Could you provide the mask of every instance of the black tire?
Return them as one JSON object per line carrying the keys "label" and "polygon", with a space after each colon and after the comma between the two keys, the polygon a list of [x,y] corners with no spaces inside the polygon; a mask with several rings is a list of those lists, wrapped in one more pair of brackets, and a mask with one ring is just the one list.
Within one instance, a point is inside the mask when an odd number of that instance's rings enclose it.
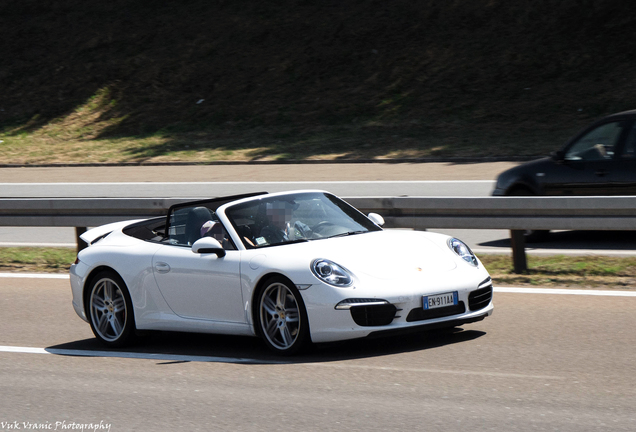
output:
{"label": "black tire", "polygon": [[87,289],[86,308],[88,319],[95,337],[103,344],[110,347],[120,347],[130,344],[135,338],[135,327],[132,303],[129,292],[124,282],[116,272],[109,270],[103,270],[93,277]]}
{"label": "black tire", "polygon": [[[525,230],[524,235],[525,241],[528,243],[533,243],[544,242],[548,240],[550,231],[548,230]],[[509,193],[509,196],[536,196],[536,194],[529,189],[524,187],[520,187],[513,190]]]}
{"label": "black tire", "polygon": [[254,315],[256,331],[270,350],[280,355],[290,355],[297,354],[309,344],[309,325],[305,306],[301,296],[296,287],[285,278],[279,276],[275,276],[266,280],[255,298],[256,306]]}

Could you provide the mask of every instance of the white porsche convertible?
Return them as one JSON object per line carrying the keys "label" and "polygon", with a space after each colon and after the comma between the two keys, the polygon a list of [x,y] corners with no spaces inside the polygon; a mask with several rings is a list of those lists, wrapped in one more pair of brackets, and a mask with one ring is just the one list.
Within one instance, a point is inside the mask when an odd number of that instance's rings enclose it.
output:
{"label": "white porsche convertible", "polygon": [[74,309],[81,318],[89,323],[96,337],[107,346],[121,346],[134,340],[137,330],[164,330],[260,336],[269,348],[280,354],[291,354],[308,344],[459,325],[479,321],[492,314],[492,282],[487,271],[467,246],[458,239],[434,233],[400,230],[382,230],[383,218],[373,213],[366,216],[336,196],[323,191],[298,191],[272,194],[262,193],[212,199],[175,205],[165,217],[116,223],[92,229],[81,236],[90,246],[81,251],[70,270]]}

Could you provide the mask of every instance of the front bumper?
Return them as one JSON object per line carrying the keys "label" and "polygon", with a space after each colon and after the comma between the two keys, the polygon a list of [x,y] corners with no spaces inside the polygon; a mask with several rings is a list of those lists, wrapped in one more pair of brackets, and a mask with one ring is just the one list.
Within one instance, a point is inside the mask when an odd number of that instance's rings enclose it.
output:
{"label": "front bumper", "polygon": [[[421,331],[441,327],[451,327],[481,320],[493,313],[492,292],[492,282],[489,278],[479,283],[475,283],[468,287],[454,286],[450,285],[440,288],[434,292],[427,291],[409,295],[403,292],[398,295],[381,298],[376,296],[377,303],[366,306],[362,303],[356,305],[347,310],[337,310],[323,302],[323,307],[317,308],[311,298],[306,299],[305,304],[315,306],[308,309],[312,342],[318,343],[413,331]],[[458,291],[457,305],[427,310],[423,309],[423,296],[450,291]],[[302,295],[311,295],[311,288]],[[381,301],[386,302],[380,306]]]}

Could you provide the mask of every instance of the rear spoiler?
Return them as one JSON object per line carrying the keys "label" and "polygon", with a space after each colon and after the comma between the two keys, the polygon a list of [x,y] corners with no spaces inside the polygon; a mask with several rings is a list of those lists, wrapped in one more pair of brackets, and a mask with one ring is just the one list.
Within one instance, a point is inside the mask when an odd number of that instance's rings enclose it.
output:
{"label": "rear spoiler", "polygon": [[106,236],[112,232],[116,230],[120,230],[129,225],[136,222],[143,220],[142,218],[137,220],[132,220],[112,223],[93,228],[80,235],[80,239],[82,239],[89,246],[98,240]]}

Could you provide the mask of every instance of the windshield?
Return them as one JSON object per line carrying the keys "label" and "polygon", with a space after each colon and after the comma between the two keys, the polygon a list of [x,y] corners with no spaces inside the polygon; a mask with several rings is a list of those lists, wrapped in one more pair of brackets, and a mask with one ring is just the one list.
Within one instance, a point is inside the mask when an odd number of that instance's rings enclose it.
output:
{"label": "windshield", "polygon": [[338,236],[357,234],[382,230],[354,208],[333,195],[317,192],[308,192],[268,197],[233,206],[226,209],[225,213],[241,238],[246,248],[255,248],[328,238]]}

